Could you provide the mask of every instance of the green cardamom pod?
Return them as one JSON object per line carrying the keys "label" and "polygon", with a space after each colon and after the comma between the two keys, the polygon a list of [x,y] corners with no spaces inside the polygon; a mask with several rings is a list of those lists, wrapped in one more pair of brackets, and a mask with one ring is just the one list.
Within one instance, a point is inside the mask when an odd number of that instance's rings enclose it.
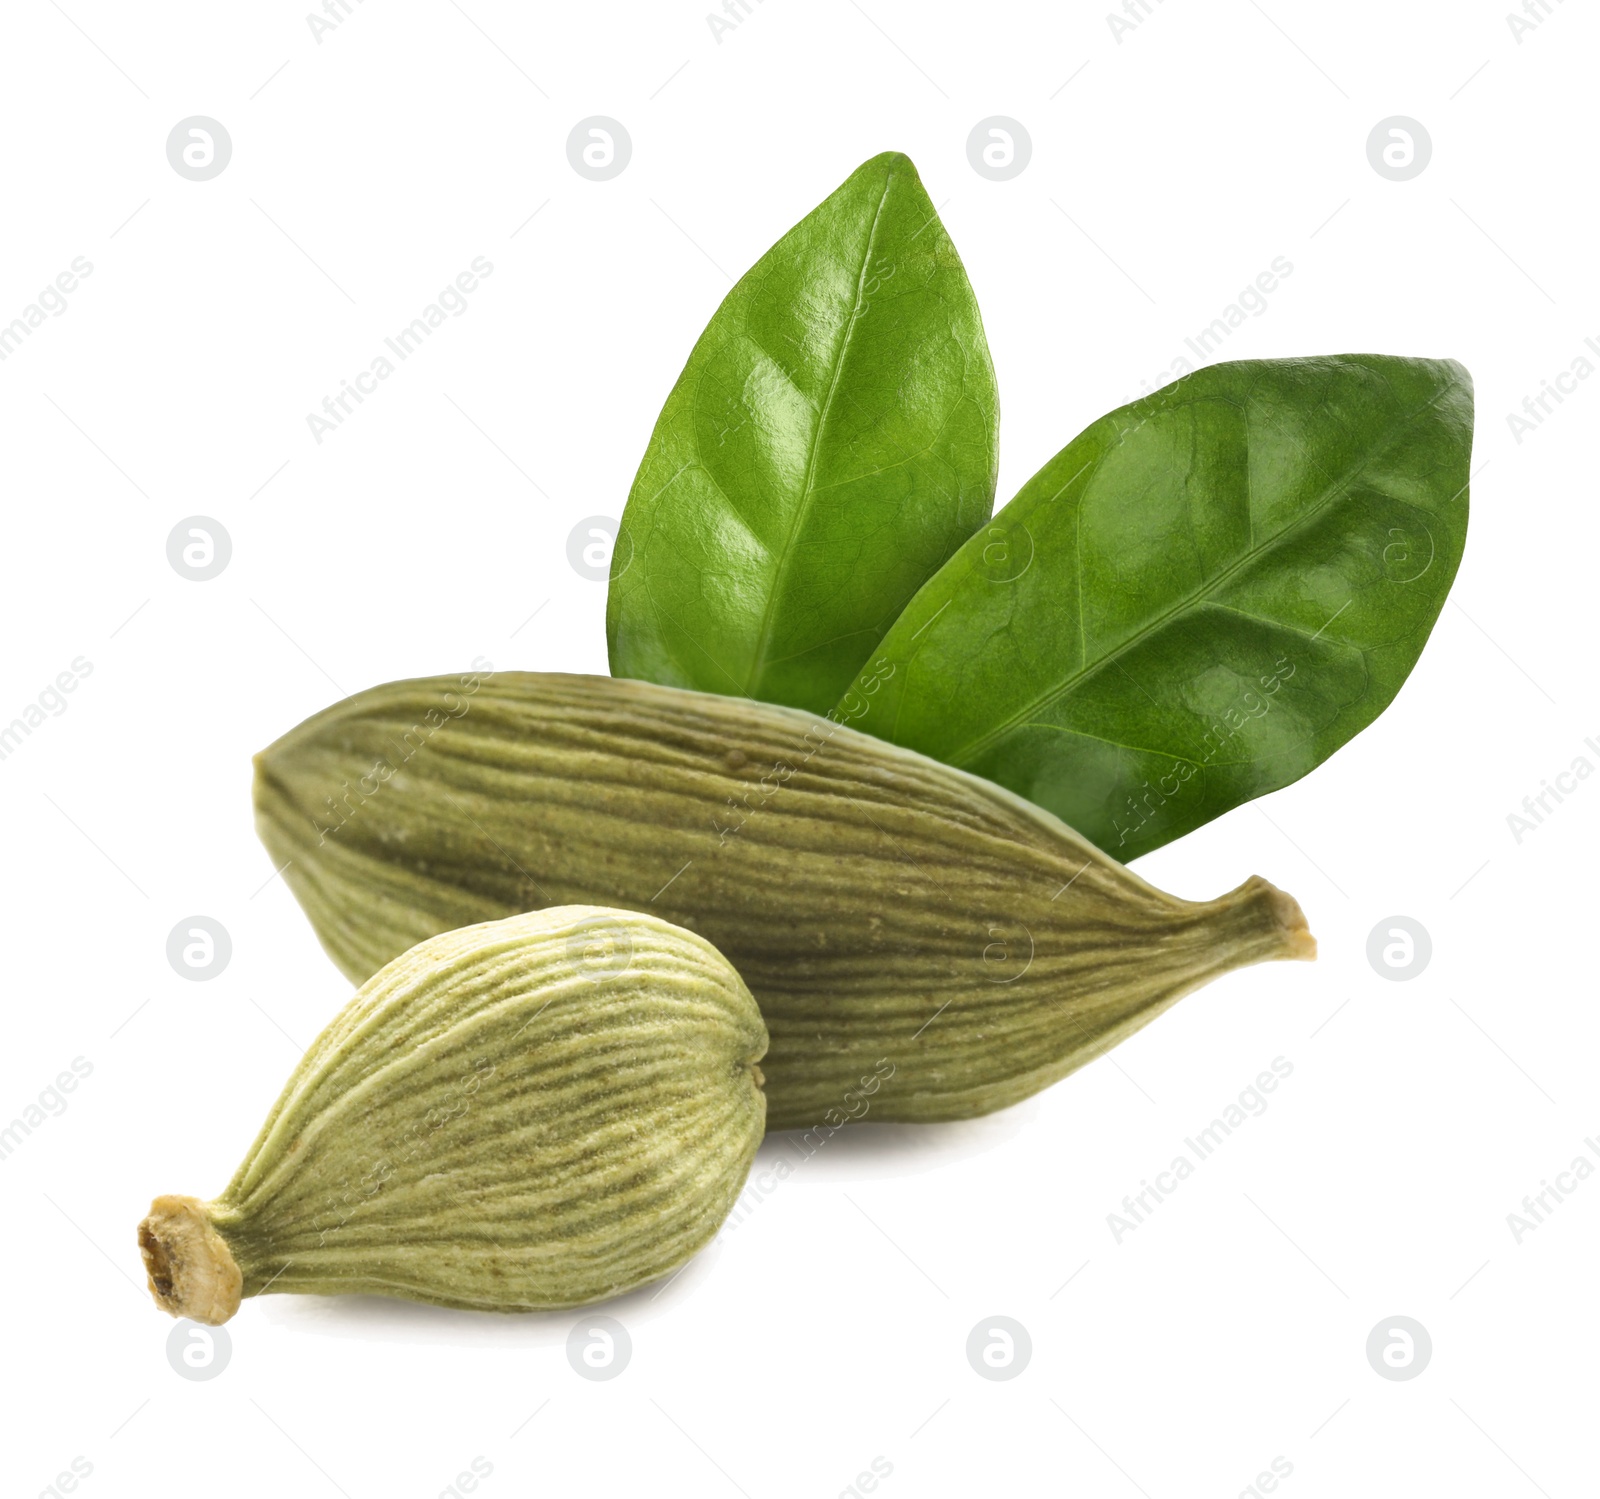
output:
{"label": "green cardamom pod", "polygon": [[138,1232],[156,1304],[173,1314],[216,1325],[232,1317],[242,1297],[271,1292],[382,1294],[455,1307],[508,1311],[576,1306],[619,1294],[673,1271],[714,1236],[739,1195],[765,1126],[760,1060],[768,1039],[759,1013],[740,977],[707,941],[648,915],[571,905],[450,931],[408,950],[374,975],[305,1053],[231,1182],[216,1200],[158,1196]]}
{"label": "green cardamom pod", "polygon": [[1268,959],[1314,957],[1316,947],[1296,902],[1258,878],[1211,902],[1184,901],[1153,888],[1043,810],[988,782],[803,711],[622,679],[488,672],[390,684],[357,694],[312,717],[257,757],[257,829],[333,959],[358,980],[413,943],[442,929],[547,905],[590,903],[648,911],[706,936],[737,968],[761,1007],[772,1042],[765,1062],[770,1129],[833,1125],[850,1118],[923,1121],[971,1117],[1022,1099],[1104,1052],[1191,990],[1232,969]]}

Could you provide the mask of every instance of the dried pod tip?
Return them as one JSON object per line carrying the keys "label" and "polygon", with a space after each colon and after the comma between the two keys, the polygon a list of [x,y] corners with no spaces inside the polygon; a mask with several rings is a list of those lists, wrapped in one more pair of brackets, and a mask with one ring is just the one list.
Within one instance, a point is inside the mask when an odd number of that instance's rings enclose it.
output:
{"label": "dried pod tip", "polygon": [[1292,896],[1258,876],[1253,876],[1240,887],[1240,893],[1248,893],[1275,926],[1282,945],[1281,957],[1290,960],[1314,960],[1317,956],[1317,941],[1310,931],[1302,908]]}
{"label": "dried pod tip", "polygon": [[149,1215],[139,1223],[138,1237],[152,1295],[158,1306],[172,1315],[211,1325],[226,1323],[240,1307],[243,1276],[228,1247],[213,1226],[203,1203],[189,1196],[167,1195],[154,1199]]}

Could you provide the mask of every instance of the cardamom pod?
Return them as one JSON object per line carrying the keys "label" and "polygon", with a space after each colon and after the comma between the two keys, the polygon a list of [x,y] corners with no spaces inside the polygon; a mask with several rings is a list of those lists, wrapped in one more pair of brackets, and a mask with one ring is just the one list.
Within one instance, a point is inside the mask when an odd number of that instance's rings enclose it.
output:
{"label": "cardamom pod", "polygon": [[971,1117],[1022,1099],[1101,1054],[1190,991],[1231,969],[1269,959],[1314,957],[1316,945],[1294,900],[1258,878],[1211,902],[1189,903],[1154,889],[1045,811],[988,782],[800,710],[599,676],[485,673],[380,685],[315,715],[258,756],[255,795],[259,833],[334,961],[358,980],[425,935],[539,906],[583,901],[652,912],[707,936],[737,968],[759,1003],[772,1040],[765,1067],[770,1129],[833,1125],[850,1118],[923,1121]]}
{"label": "cardamom pod", "polygon": [[651,916],[573,905],[445,932],[405,952],[368,980],[302,1058],[229,1186],[213,1201],[162,1195],[139,1226],[139,1244],[158,1306],[212,1325],[228,1320],[243,1297],[270,1292],[382,1294],[455,1307],[509,1311],[575,1306],[619,1294],[674,1270],[713,1237],[737,1198],[764,1130],[763,1020],[738,974],[706,941]]}

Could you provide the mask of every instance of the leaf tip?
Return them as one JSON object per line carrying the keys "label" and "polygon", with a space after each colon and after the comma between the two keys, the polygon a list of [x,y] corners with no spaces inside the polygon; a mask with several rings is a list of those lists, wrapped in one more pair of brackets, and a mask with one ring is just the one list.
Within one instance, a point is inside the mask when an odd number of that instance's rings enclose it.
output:
{"label": "leaf tip", "polygon": [[904,153],[896,151],[884,151],[864,162],[857,170],[856,175],[890,176],[904,173],[920,183],[920,177],[910,157]]}

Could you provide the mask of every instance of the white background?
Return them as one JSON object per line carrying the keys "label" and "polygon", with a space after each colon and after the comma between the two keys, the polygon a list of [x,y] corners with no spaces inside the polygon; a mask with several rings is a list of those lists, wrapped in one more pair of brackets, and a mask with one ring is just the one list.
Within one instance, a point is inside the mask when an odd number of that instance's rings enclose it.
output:
{"label": "white background", "polygon": [[[0,1166],[8,1358],[4,1490],[43,1494],[76,1456],[93,1468],[76,1492],[439,1496],[480,1456],[483,1494],[842,1495],[881,1457],[880,1495],[1236,1496],[1282,1456],[1289,1496],[1592,1494],[1598,1183],[1586,1180],[1519,1244],[1506,1217],[1600,1135],[1592,923],[1598,778],[1517,843],[1506,818],[1600,736],[1594,674],[1594,380],[1517,443],[1505,417],[1600,337],[1593,269],[1595,17],[1561,0],[1519,43],[1500,4],[1166,0],[1118,43],[1100,6],[761,0],[717,43],[701,1],[527,8],[501,0],[367,0],[317,43],[298,5],[19,0],[5,8],[3,322],[81,255],[94,270],[0,368],[5,533],[0,721],[10,721],[80,655],[93,672],[0,766],[7,952],[0,1123],[82,1056],[93,1072]],[[1382,720],[1307,779],[1142,861],[1141,874],[1185,896],[1210,897],[1258,871],[1302,898],[1323,958],[1230,976],[1047,1095],[970,1127],[870,1128],[830,1143],[670,1284],[607,1307],[632,1333],[633,1362],[610,1383],[579,1379],[564,1355],[572,1314],[501,1319],[374,1301],[263,1297],[230,1323],[232,1362],[209,1383],[177,1377],[132,1233],[152,1194],[220,1190],[300,1051],[348,995],[252,834],[249,755],[341,693],[468,665],[605,672],[604,591],[568,566],[567,533],[585,516],[618,513],[660,405],[698,332],[736,276],[865,158],[887,148],[912,154],[979,294],[1003,397],[1001,501],[1090,420],[1137,394],[1278,255],[1294,271],[1222,351],[1231,358],[1366,350],[1462,358],[1478,383],[1472,531],[1457,585],[1414,676]],[[479,255],[494,271],[418,354],[319,446],[305,419]],[[1249,1122],[1120,1244],[1106,1219],[1277,1056],[1294,1072]],[[210,983],[185,982],[166,962],[167,932],[198,912],[232,933],[232,963]],[[625,123],[634,156],[612,182],[583,181],[565,156],[571,126],[597,113]],[[1012,1381],[980,1380],[964,1355],[973,1324],[1002,1313],[1030,1330],[1032,1362]],[[1398,912],[1432,933],[1433,961],[1411,982],[1386,982],[1366,960],[1368,932]],[[1428,170],[1397,184],[1368,165],[1368,131],[1391,114],[1420,119],[1434,141]],[[990,114],[1021,120],[1034,144],[1026,171],[994,184],[967,163],[967,132]],[[195,113],[227,126],[233,159],[211,182],[185,181],[166,160],[168,131]],[[1429,1329],[1433,1360],[1413,1381],[1380,1379],[1364,1353],[1370,1329],[1399,1313]],[[167,533],[195,513],[227,527],[233,560],[204,584],[168,565]]]}

